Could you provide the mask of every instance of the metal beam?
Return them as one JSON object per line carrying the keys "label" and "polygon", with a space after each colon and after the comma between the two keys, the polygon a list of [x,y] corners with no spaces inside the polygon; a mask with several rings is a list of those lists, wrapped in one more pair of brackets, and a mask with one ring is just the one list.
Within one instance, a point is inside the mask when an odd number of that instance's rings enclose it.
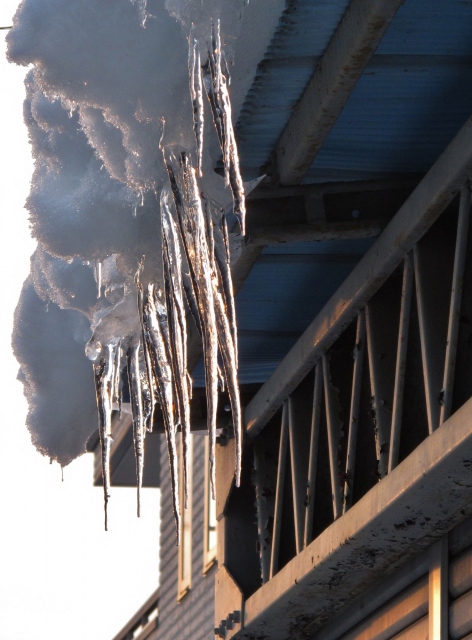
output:
{"label": "metal beam", "polygon": [[262,181],[257,187],[246,196],[246,200],[251,203],[256,200],[267,199],[277,199],[291,197],[295,197],[317,195],[321,196],[333,194],[348,193],[356,193],[386,191],[390,191],[398,189],[414,189],[424,176],[424,174],[392,174],[390,178],[371,180],[350,181],[318,183],[306,185],[276,186],[271,182]]}
{"label": "metal beam", "polygon": [[379,236],[389,221],[388,219],[378,220],[331,222],[321,221],[308,224],[278,225],[256,228],[248,237],[248,244],[260,247],[287,243],[325,241],[332,240],[373,238]]}
{"label": "metal beam", "polygon": [[245,601],[244,626],[237,638],[252,638],[263,635],[274,640],[298,640],[309,637],[340,613],[354,595],[361,595],[378,582],[379,576],[385,577],[437,540],[472,512],[472,433],[470,427],[472,419],[472,398],[420,445],[390,474],[374,487],[340,519],[332,524],[304,550],[283,567],[272,579]]}
{"label": "metal beam", "polygon": [[311,324],[246,408],[245,417],[248,437],[252,437],[264,426],[299,383],[313,367],[316,361],[331,345],[399,264],[405,256],[445,209],[467,178],[468,172],[472,165],[472,117],[466,123],[403,205],[383,232]]}
{"label": "metal beam", "polygon": [[295,109],[276,147],[276,169],[281,185],[299,184],[343,109],[350,95],[403,0],[352,0],[342,20],[333,36],[302,97]]}

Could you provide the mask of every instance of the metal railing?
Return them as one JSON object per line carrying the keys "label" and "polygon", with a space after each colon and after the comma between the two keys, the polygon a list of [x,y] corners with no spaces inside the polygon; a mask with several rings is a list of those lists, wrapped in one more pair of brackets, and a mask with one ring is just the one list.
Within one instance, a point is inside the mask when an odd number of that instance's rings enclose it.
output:
{"label": "metal railing", "polygon": [[298,554],[333,521],[339,518],[373,486],[390,472],[425,438],[435,430],[451,415],[454,399],[454,387],[471,204],[469,183],[461,188],[459,206],[454,202],[421,240],[413,245],[375,294],[365,303],[359,304],[353,320],[328,344],[311,369],[283,402],[276,415],[253,439],[257,520],[262,584],[266,583],[293,557]]}
{"label": "metal railing", "polygon": [[157,589],[148,599],[139,610],[124,627],[112,640],[145,640],[150,637],[152,633],[158,629],[159,621],[159,589]]}

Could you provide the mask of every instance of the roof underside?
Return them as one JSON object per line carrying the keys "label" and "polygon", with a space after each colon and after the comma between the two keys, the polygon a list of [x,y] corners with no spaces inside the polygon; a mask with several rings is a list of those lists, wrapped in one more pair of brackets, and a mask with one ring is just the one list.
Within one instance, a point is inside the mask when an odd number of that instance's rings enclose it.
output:
{"label": "roof underside", "polygon": [[[472,112],[472,38],[472,3],[459,0],[407,0],[400,7],[305,176],[303,184],[374,180],[397,180],[403,177],[425,174]],[[237,297],[241,383],[264,382],[312,319],[317,314],[369,247],[372,239],[360,239],[281,245],[264,249]],[[349,4],[346,0],[300,0],[288,2],[239,116],[237,131],[243,173],[246,181],[271,172],[271,158],[278,141],[341,20]],[[194,373],[195,385],[203,386],[203,371],[200,363]],[[352,205],[352,216],[363,220],[363,210]]]}
{"label": "roof underside", "polygon": [[[455,0],[438,0],[433,3],[423,0],[406,0],[397,13],[305,178],[307,184],[331,181],[376,179],[386,174],[426,172],[472,112],[472,86],[470,82],[472,59],[472,3]],[[265,168],[294,107],[298,102],[348,4],[345,0],[302,0],[292,3],[282,18],[242,109],[237,126],[240,152],[246,179],[257,177]]]}

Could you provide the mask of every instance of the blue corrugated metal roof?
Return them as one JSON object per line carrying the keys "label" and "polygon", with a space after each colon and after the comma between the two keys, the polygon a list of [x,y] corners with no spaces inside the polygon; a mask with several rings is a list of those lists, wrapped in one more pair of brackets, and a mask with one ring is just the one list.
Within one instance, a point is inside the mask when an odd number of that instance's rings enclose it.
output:
{"label": "blue corrugated metal roof", "polygon": [[[462,0],[406,0],[397,13],[380,45],[308,173],[305,182],[370,179],[389,172],[425,172],[472,112],[472,86],[469,80],[472,69],[472,3]],[[322,54],[348,3],[312,1],[295,2],[281,22],[241,113],[238,125],[242,165],[247,177],[256,177],[269,159],[295,105],[303,93],[318,59]]]}
{"label": "blue corrugated metal roof", "polygon": [[287,8],[282,17],[264,59],[259,66],[255,80],[241,111],[237,127],[239,148],[245,179],[257,177],[260,173],[260,167],[266,163],[290,115],[292,108],[298,101],[315,68],[317,60],[323,53],[347,8],[349,0],[299,0],[287,2]]}

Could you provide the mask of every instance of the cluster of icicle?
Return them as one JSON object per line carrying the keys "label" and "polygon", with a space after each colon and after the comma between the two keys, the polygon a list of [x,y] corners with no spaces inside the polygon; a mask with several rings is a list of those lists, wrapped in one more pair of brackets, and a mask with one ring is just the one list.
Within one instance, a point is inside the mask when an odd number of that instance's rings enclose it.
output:
{"label": "cluster of icicle", "polygon": [[[207,398],[211,491],[215,497],[215,454],[218,387],[227,387],[230,400],[236,447],[236,486],[240,482],[242,437],[238,379],[237,330],[231,273],[227,222],[224,211],[204,194],[199,183],[202,173],[204,109],[203,87],[207,95],[223,155],[225,178],[232,191],[235,214],[244,235],[245,198],[232,122],[228,89],[229,73],[222,53],[219,26],[213,27],[207,62],[202,67],[197,40],[190,38],[189,69],[197,161],[194,167],[190,153],[182,152],[176,157],[163,151],[169,182],[160,195],[164,283],[141,283],[142,263],[136,274],[137,300],[141,332],[126,341],[126,361],[133,419],[133,432],[137,475],[138,511],[140,515],[140,490],[143,479],[144,443],[146,430],[152,429],[154,408],[159,404],[162,413],[168,449],[178,545],[180,541],[180,515],[176,434],[180,427],[182,438],[184,495],[187,508],[189,456],[191,380],[187,367],[187,318],[192,317],[202,337]],[[114,341],[106,346],[94,366],[96,393],[98,405],[105,506],[105,528],[107,528],[107,505],[110,489],[109,461],[112,438],[112,407],[121,405],[121,354],[124,342]]]}

